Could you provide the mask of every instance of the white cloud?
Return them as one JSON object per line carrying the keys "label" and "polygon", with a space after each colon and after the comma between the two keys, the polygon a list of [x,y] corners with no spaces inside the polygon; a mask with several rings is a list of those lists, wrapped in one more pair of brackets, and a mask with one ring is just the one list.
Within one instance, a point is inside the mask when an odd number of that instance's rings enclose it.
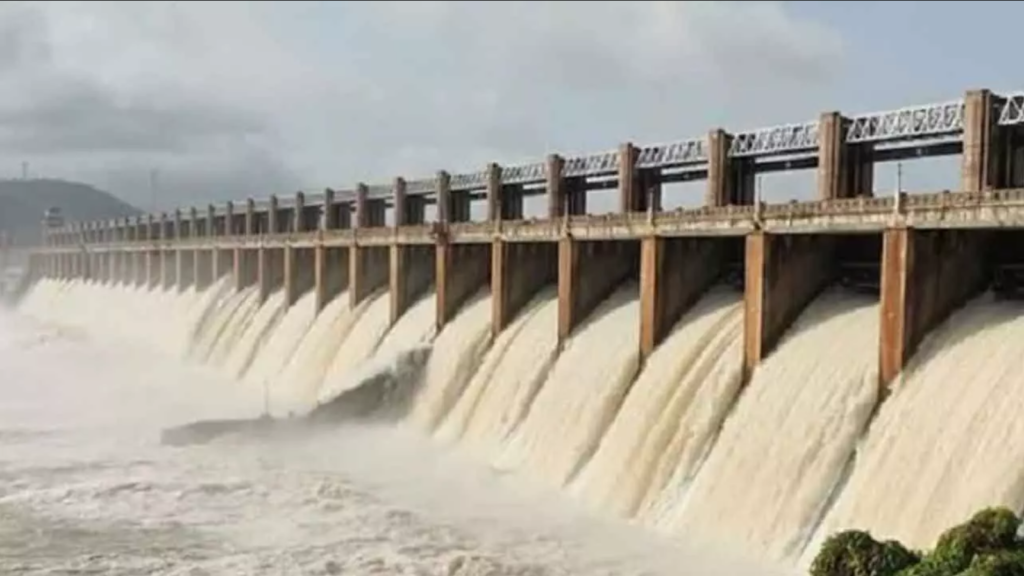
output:
{"label": "white cloud", "polygon": [[776,3],[630,2],[563,3],[515,2],[219,3],[79,3],[5,3],[0,6],[0,157],[30,159],[37,171],[86,178],[134,200],[144,197],[150,168],[160,168],[162,186],[179,194],[162,204],[284,192],[302,186],[343,186],[359,180],[385,180],[398,173],[412,176],[477,167],[488,161],[540,159],[547,151],[582,152],[613,148],[621,140],[664,140],[699,135],[721,122],[740,129],[763,121],[789,121],[814,116],[817,96],[829,86],[842,47],[834,33],[811,22],[799,21]]}

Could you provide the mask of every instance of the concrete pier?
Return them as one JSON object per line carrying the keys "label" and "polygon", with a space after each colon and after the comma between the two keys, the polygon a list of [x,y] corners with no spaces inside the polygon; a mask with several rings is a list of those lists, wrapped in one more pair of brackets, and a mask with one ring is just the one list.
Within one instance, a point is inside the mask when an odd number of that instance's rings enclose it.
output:
{"label": "concrete pier", "polygon": [[947,318],[949,314],[983,289],[991,278],[988,260],[991,234],[985,231],[937,230],[918,231],[908,227],[898,227],[885,230],[882,263],[880,354],[880,377],[882,384],[888,384],[900,373],[927,333]]}
{"label": "concrete pier", "polygon": [[785,331],[830,280],[833,273],[834,238],[809,235],[777,235],[755,232],[746,237],[744,360],[744,372],[748,375],[774,348]]}
{"label": "concrete pier", "polygon": [[[487,244],[476,244],[454,245],[448,242],[446,238],[439,238],[435,251],[436,312],[435,316],[437,330],[442,329],[454,316],[463,303],[476,292],[490,282],[492,277],[492,246]],[[494,265],[501,267],[501,263],[495,259]],[[492,293],[497,294],[492,283]]]}
{"label": "concrete pier", "polygon": [[646,359],[662,341],[682,315],[706,292],[709,287],[721,279],[727,260],[729,240],[701,238],[678,239],[672,238],[646,237],[642,240],[640,264],[640,293],[641,297],[640,348],[642,358]]}
{"label": "concrete pier", "polygon": [[559,240],[558,255],[558,278],[559,310],[558,333],[560,342],[564,342],[578,325],[606,298],[629,277],[638,274],[638,260],[639,247],[637,242],[599,241],[577,241],[570,238]]}
{"label": "concrete pier", "polygon": [[[436,328],[443,329],[471,295],[489,286],[493,298],[492,330],[500,334],[543,287],[558,285],[558,339],[563,343],[622,282],[638,280],[641,311],[638,352],[647,359],[691,306],[713,285],[724,282],[743,292],[743,369],[748,378],[772,352],[794,321],[824,288],[834,285],[875,295],[880,302],[879,381],[884,386],[895,380],[925,336],[972,296],[989,287],[1007,298],[1024,294],[1024,253],[1015,248],[1024,237],[1024,185],[1024,95],[971,90],[957,100],[869,114],[821,112],[810,121],[739,132],[717,128],[690,139],[661,144],[622,143],[597,153],[572,156],[551,153],[530,163],[512,165],[490,162],[469,173],[439,171],[423,179],[396,178],[385,184],[358,184],[350,190],[306,191],[167,214],[138,216],[114,222],[44,222],[44,242],[30,258],[37,277],[101,279],[137,285],[204,289],[220,277],[232,276],[236,291],[257,285],[261,300],[282,289],[289,306],[313,290],[318,312],[346,291],[352,308],[379,291],[388,289],[392,324],[433,286]],[[874,167],[881,162],[960,154],[960,190],[875,197]],[[757,201],[755,183],[759,174],[798,169],[815,171],[816,200],[770,204]],[[704,180],[704,207],[664,211],[666,183]],[[616,190],[614,214],[591,215],[590,191]],[[526,219],[526,200],[532,196],[546,202],[542,219]],[[483,220],[473,222],[473,202],[483,202]]]}

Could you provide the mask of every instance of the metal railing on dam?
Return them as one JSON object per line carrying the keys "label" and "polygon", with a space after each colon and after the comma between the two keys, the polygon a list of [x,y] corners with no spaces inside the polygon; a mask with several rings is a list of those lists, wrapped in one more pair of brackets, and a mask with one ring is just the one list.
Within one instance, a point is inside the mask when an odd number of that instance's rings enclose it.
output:
{"label": "metal railing on dam", "polygon": [[[880,380],[886,384],[899,373],[925,334],[970,297],[988,287],[1015,294],[1024,256],[1014,249],[1024,233],[1024,94],[1000,95],[979,89],[956,101],[846,117],[830,111],[815,121],[730,134],[716,129],[705,137],[661,145],[622,144],[617,151],[566,158],[551,154],[544,162],[508,167],[491,164],[483,171],[374,185],[228,204],[111,222],[73,223],[45,230],[47,244],[34,250],[30,263],[35,277],[86,278],[157,286],[206,288],[214,279],[231,274],[239,288],[258,284],[262,298],[282,288],[290,304],[308,290],[316,291],[318,308],[345,290],[355,305],[377,290],[389,290],[393,322],[432,284],[437,292],[437,326],[443,326],[472,292],[489,285],[494,302],[492,329],[500,332],[530,298],[547,284],[558,283],[560,338],[564,339],[617,286],[632,277],[638,281],[642,306],[639,349],[646,358],[703,290],[726,279],[743,290],[745,301],[744,358],[748,372],[770,352],[789,325],[824,287],[838,282],[877,294],[880,304]],[[873,197],[873,165],[902,158],[962,154],[960,191]],[[801,168],[817,170],[818,200],[767,205],[755,196],[756,173]],[[662,183],[706,179],[705,205],[695,209],[661,210]],[[618,189],[619,213],[587,216],[587,190]],[[523,197],[543,194],[547,201],[546,219],[523,219]],[[471,201],[486,200],[487,221],[469,222]],[[436,205],[437,222],[426,222],[425,206]],[[393,225],[386,225],[386,209],[392,209]]]}

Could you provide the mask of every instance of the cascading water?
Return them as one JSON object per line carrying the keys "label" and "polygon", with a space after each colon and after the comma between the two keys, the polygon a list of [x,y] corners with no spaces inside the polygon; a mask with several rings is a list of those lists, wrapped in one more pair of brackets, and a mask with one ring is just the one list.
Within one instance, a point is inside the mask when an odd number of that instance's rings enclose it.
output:
{"label": "cascading water", "polygon": [[762,556],[792,561],[796,558],[817,521],[875,407],[877,397],[878,313],[877,300],[836,290],[823,293],[801,315],[776,350],[760,364],[724,425],[719,438],[689,489],[658,523],[665,530],[742,544]]}
{"label": "cascading water", "polygon": [[237,341],[230,343],[230,349],[222,367],[230,378],[237,379],[244,375],[255,358],[259,348],[280,320],[285,312],[286,296],[283,290],[278,290],[268,296],[265,302],[261,305],[242,331]]}
{"label": "cascading water", "polygon": [[237,343],[259,309],[259,287],[251,286],[240,291],[229,293],[224,299],[217,301],[217,307],[207,315],[207,320],[200,328],[191,356],[195,360],[219,367],[223,367],[230,355],[231,351]]}
{"label": "cascading water", "polygon": [[448,443],[457,442],[466,450],[486,460],[496,456],[507,437],[523,418],[554,361],[557,351],[557,321],[558,313],[557,290],[550,288],[543,291],[525,306],[518,316],[496,339],[472,379],[437,433],[439,439]]}
{"label": "cascading water", "polygon": [[297,302],[284,311],[278,324],[270,329],[257,351],[253,360],[242,378],[244,384],[260,389],[266,389],[268,394],[279,394],[281,389],[287,386],[283,383],[278,382],[278,376],[311,326],[316,316],[316,295],[312,291],[299,298]]}
{"label": "cascading water", "polygon": [[269,399],[271,406],[272,414],[305,413],[316,404],[316,395],[334,356],[350,333],[357,316],[350,307],[348,292],[343,292],[327,304],[299,344],[281,373]]}
{"label": "cascading water", "polygon": [[342,343],[325,375],[317,394],[318,401],[323,401],[328,398],[334,397],[358,382],[352,382],[348,377],[349,373],[370,357],[388,330],[390,318],[390,299],[388,291],[381,291],[360,303],[356,312],[357,318],[349,336]]}
{"label": "cascading water", "polygon": [[430,357],[422,377],[422,382],[408,418],[414,425],[432,432],[456,402],[483,356],[490,342],[491,301],[489,290],[470,299],[436,337]]}
{"label": "cascading water", "polygon": [[1024,509],[1024,420],[1024,376],[1019,367],[1024,353],[1024,306],[1021,302],[998,301],[986,293],[955,313],[923,342],[901,379],[891,385],[894,391],[882,406],[857,454],[849,481],[818,531],[817,542],[835,530],[868,527],[877,538],[896,538],[910,547],[931,547],[940,533],[984,507],[1002,505],[1018,511]]}
{"label": "cascading water", "polygon": [[256,286],[239,291],[225,278],[202,290],[178,290],[124,283],[42,280],[29,289],[18,306],[24,313],[87,332],[148,345],[216,367],[253,385],[270,384],[274,414],[301,412],[376,373],[417,346],[432,345],[406,423],[500,468],[561,488],[593,508],[691,540],[722,540],[771,559],[808,561],[821,538],[841,528],[861,528],[917,546],[929,546],[939,532],[984,505],[1024,506],[1024,476],[1014,464],[1024,453],[1016,439],[1024,437],[1024,392],[1015,365],[1023,353],[1021,305],[981,298],[950,319],[924,343],[858,449],[848,484],[843,477],[877,403],[878,306],[875,300],[830,290],[809,306],[741,392],[743,312],[740,295],[725,288],[712,289],[680,321],[638,374],[638,287],[627,283],[602,303],[557,351],[558,300],[553,287],[540,292],[499,336],[491,338],[491,297],[485,290],[468,301],[437,335],[434,331],[435,293],[427,292],[389,328],[389,293],[381,291],[350,310],[348,293],[341,293],[316,316],[312,294],[286,309],[281,290],[259,305]]}
{"label": "cascading water", "polygon": [[639,302],[636,283],[627,283],[607,298],[567,341],[524,420],[516,430],[495,462],[499,468],[520,470],[526,475],[556,486],[563,486],[588,459],[614,415],[635,375],[638,366]]}
{"label": "cascading water", "polygon": [[598,508],[629,518],[656,499],[672,478],[670,494],[688,482],[734,400],[742,379],[742,296],[729,287],[712,289],[681,319],[659,348],[651,355],[592,459],[571,487],[571,492]]}

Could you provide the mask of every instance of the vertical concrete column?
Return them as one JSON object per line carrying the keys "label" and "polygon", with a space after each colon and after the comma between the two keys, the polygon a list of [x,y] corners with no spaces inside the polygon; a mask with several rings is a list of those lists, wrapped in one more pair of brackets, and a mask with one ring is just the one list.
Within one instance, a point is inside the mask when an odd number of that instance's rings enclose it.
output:
{"label": "vertical concrete column", "polygon": [[705,238],[670,239],[651,236],[642,239],[640,270],[641,312],[640,323],[640,356],[644,361],[665,338],[679,319],[721,275],[725,258],[723,242]]}
{"label": "vertical concrete column", "polygon": [[297,302],[300,295],[300,286],[297,275],[299,271],[296,260],[296,250],[288,241],[282,249],[283,265],[283,279],[286,302],[286,307],[290,307]]}
{"label": "vertical concrete column", "polygon": [[734,137],[719,128],[710,132],[708,136],[708,169],[706,205],[711,206],[744,205],[753,203],[755,188],[755,176],[754,165],[749,159],[737,159],[729,157],[729,151]]}
{"label": "vertical concrete column", "polygon": [[833,265],[834,246],[830,238],[811,235],[775,235],[757,231],[746,235],[744,358],[744,375],[749,378],[757,364],[772,351],[784,333],[809,303],[815,298],[834,276]]}
{"label": "vertical concrete column", "polygon": [[446,225],[451,221],[450,217],[451,199],[451,177],[449,173],[445,171],[438,171],[436,176],[437,194],[437,220],[439,224]]}
{"label": "vertical concrete column", "polygon": [[396,177],[392,185],[394,226],[399,227],[404,226],[409,224],[409,214],[407,208],[407,192],[406,181],[401,177]]}
{"label": "vertical concrete column", "polygon": [[354,309],[370,292],[366,287],[366,275],[364,271],[366,257],[364,248],[358,245],[359,239],[358,234],[360,229],[367,227],[368,222],[367,205],[368,187],[363,183],[356,184],[354,204],[355,216],[352,223],[354,231],[353,241],[349,250],[350,308]]}
{"label": "vertical concrete column", "polygon": [[487,220],[493,222],[502,220],[503,212],[502,208],[503,204],[502,184],[501,180],[502,176],[502,168],[498,164],[491,162],[486,166],[486,177]]}
{"label": "vertical concrete column", "polygon": [[327,249],[322,242],[317,242],[314,248],[314,277],[315,303],[316,313],[318,314],[325,308],[329,301],[328,290],[327,255]]}
{"label": "vertical concrete column", "polygon": [[965,94],[963,124],[964,128],[961,173],[961,189],[967,192],[983,192],[997,187],[1001,184],[1000,179],[999,160],[1002,155],[996,122],[998,118],[995,99],[989,90],[970,90]]}
{"label": "vertical concrete column", "polygon": [[895,227],[884,231],[882,260],[879,373],[880,385],[885,386],[894,380],[905,367],[924,337],[952,313],[985,287],[988,276],[985,255],[991,237],[985,232],[962,230],[934,230],[922,231],[904,227]]}
{"label": "vertical concrete column", "polygon": [[558,257],[558,286],[559,308],[558,330],[559,342],[564,342],[582,321],[636,269],[637,249],[636,242],[595,241],[579,242],[570,237],[564,237],[559,240]]}
{"label": "vertical concrete column", "polygon": [[182,228],[183,218],[182,213],[180,209],[175,209],[173,216],[173,234],[175,243],[173,252],[174,256],[174,284],[178,292],[182,291],[186,288],[185,279],[184,263],[185,258],[183,252],[182,241],[184,237],[184,232]]}
{"label": "vertical concrete column", "polygon": [[545,178],[548,195],[548,218],[554,220],[560,219],[565,212],[565,181],[562,177],[562,171],[565,167],[565,160],[556,154],[549,154],[547,160],[545,174]]}
{"label": "vertical concrete column", "polygon": [[829,200],[872,196],[874,180],[872,149],[869,143],[848,144],[844,138],[850,121],[836,112],[826,112],[821,115],[819,121],[819,162],[817,172],[818,198],[822,200]]}
{"label": "vertical concrete column", "polygon": [[318,239],[314,246],[313,258],[314,274],[315,306],[317,315],[325,308],[329,300],[328,291],[327,256],[327,249],[323,243],[323,233],[336,228],[336,222],[334,204],[334,191],[327,187],[324,192],[324,200],[321,209],[321,216],[319,220],[319,232]]}
{"label": "vertical concrete column", "polygon": [[150,288],[155,287],[159,282],[159,268],[157,259],[160,255],[156,250],[155,242],[157,239],[154,228],[154,217],[151,213],[146,215],[145,231],[147,244],[145,247],[145,285]]}
{"label": "vertical concrete column", "polygon": [[206,236],[212,238],[219,235],[219,231],[217,226],[216,209],[213,204],[208,204],[206,212]]}
{"label": "vertical concrete column", "polygon": [[280,216],[279,211],[279,202],[276,195],[271,195],[269,199],[269,203],[267,215],[268,228],[267,231],[268,234],[277,234],[281,232],[279,221]]}
{"label": "vertical concrete column", "polygon": [[159,218],[159,237],[160,241],[159,253],[160,275],[159,284],[161,288],[170,288],[176,278],[172,277],[171,264],[171,257],[174,253],[174,248],[170,242],[173,238],[168,233],[168,216],[165,212],[161,212]]}
{"label": "vertical concrete column", "polygon": [[292,226],[291,228],[294,233],[301,233],[306,231],[305,214],[305,194],[299,190],[295,195]]}
{"label": "vertical concrete column", "polygon": [[337,212],[335,206],[335,193],[333,189],[326,188],[324,192],[324,201],[321,209],[320,230],[324,232],[337,229],[338,225],[337,216]]}
{"label": "vertical concrete column", "polygon": [[272,264],[273,266],[271,250],[261,244],[256,250],[257,268],[257,277],[259,301],[260,304],[265,303],[272,291],[272,283],[273,277]]}
{"label": "vertical concrete column", "polygon": [[[435,274],[436,246],[422,245],[402,245],[396,240],[390,247],[389,277],[390,301],[390,317],[392,323],[396,322],[429,285]],[[411,219],[414,215],[408,212],[406,182],[401,178],[396,178],[393,186],[396,227],[414,224]]]}
{"label": "vertical concrete column", "polygon": [[[497,238],[491,243],[490,274],[492,305],[492,334],[496,336],[509,325],[519,312],[544,286],[557,281],[558,275],[559,245],[555,243],[510,243]],[[457,269],[465,276],[468,286],[464,289],[471,290],[474,276],[487,272],[476,267],[459,265]],[[457,289],[455,282],[449,282],[453,290]]]}
{"label": "vertical concrete column", "polygon": [[619,157],[618,183],[619,189],[619,212],[624,213],[646,211],[646,200],[643,196],[641,188],[638,184],[636,176],[635,163],[639,153],[632,143],[627,142],[620,145],[618,153]]}
{"label": "vertical concrete column", "polygon": [[216,215],[216,206],[210,203],[207,207],[207,236],[211,239],[206,244],[210,267],[209,276],[210,283],[216,282],[221,276],[222,265],[221,258],[221,253],[216,238],[222,235],[224,232],[218,224],[219,221]]}
{"label": "vertical concrete column", "polygon": [[255,236],[256,232],[256,222],[255,201],[251,198],[246,199],[245,217],[243,235],[247,237]]}

